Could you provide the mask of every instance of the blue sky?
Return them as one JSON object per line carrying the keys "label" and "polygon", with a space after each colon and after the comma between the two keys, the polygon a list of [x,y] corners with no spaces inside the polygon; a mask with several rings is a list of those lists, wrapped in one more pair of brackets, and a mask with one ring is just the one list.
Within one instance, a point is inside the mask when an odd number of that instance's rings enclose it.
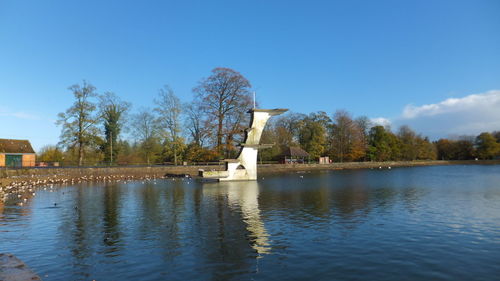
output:
{"label": "blue sky", "polygon": [[[431,138],[444,137],[455,134],[474,134],[481,130],[500,129],[500,87],[500,1],[417,0],[399,1],[272,1],[266,0],[198,1],[46,1],[0,0],[0,138],[29,138],[37,149],[44,145],[57,143],[60,130],[54,123],[57,114],[72,105],[72,95],[66,88],[85,79],[96,86],[99,92],[112,91],[133,104],[134,109],[150,106],[161,85],[169,84],[184,102],[192,99],[192,88],[216,66],[234,68],[248,78],[257,92],[258,100],[263,108],[284,107],[296,112],[306,113],[321,110],[331,113],[338,109],[346,109],[355,116],[363,115],[392,123],[393,127],[405,123]],[[465,124],[452,123],[457,117]]]}

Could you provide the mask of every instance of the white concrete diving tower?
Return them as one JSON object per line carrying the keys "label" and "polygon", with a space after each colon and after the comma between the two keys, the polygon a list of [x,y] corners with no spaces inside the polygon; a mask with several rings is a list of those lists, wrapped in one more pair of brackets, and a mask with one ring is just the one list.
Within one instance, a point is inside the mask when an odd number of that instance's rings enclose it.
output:
{"label": "white concrete diving tower", "polygon": [[245,138],[244,142],[240,144],[241,147],[239,155],[236,159],[225,159],[225,171],[200,171],[199,175],[203,178],[212,179],[222,181],[253,180],[257,180],[257,157],[259,148],[265,148],[272,147],[272,144],[260,144],[260,141],[263,130],[269,118],[272,116],[281,114],[287,111],[289,109],[252,109],[247,112],[251,114],[250,128],[245,130]]}

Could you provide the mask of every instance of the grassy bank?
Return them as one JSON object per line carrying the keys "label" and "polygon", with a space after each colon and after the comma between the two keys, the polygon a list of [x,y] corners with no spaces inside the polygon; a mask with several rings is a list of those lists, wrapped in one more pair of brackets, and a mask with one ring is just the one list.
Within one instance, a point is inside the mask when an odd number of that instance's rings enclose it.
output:
{"label": "grassy bank", "polygon": [[294,171],[326,170],[360,169],[382,168],[427,166],[450,165],[496,165],[500,164],[500,160],[481,160],[477,161],[473,160],[464,160],[460,161],[456,160],[450,161],[438,160],[426,161],[399,161],[377,162],[350,162],[342,163],[320,164],[296,164],[292,165],[276,164],[268,164],[260,165],[258,170],[260,174],[269,173],[276,173]]}

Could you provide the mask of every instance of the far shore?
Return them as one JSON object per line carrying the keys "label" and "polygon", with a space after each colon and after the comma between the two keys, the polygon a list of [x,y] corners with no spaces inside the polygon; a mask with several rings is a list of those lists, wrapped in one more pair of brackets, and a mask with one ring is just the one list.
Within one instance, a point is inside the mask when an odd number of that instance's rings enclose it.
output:
{"label": "far shore", "polygon": [[[169,165],[163,166],[159,165],[153,166],[123,166],[101,167],[78,167],[24,168],[20,169],[0,168],[0,186],[4,186],[13,181],[17,181],[63,177],[68,178],[85,176],[98,177],[123,175],[131,178],[136,177],[162,177],[166,175],[183,174],[193,177],[197,177],[199,169],[210,170],[218,170],[223,169],[223,164],[219,165],[195,165],[177,166]],[[496,165],[500,164],[500,160],[418,160],[416,161],[357,162],[338,162],[327,164],[258,164],[258,174],[283,173],[293,171],[330,170],[363,169],[426,166],[453,165]]]}
{"label": "far shore", "polygon": [[[51,188],[56,185],[63,186],[86,182],[122,182],[138,180],[145,181],[173,177],[190,177],[197,178],[199,169],[210,170],[222,170],[224,165],[188,165],[186,166],[152,166],[140,167],[128,166],[106,167],[64,168],[38,168],[12,169],[0,168],[0,202],[5,201],[12,196],[22,199],[30,197],[38,187],[48,186]],[[500,160],[489,160],[441,161],[434,161],[355,162],[322,164],[258,164],[258,171],[259,175],[266,175],[280,173],[300,172],[326,170],[367,169],[386,169],[400,167],[435,166],[442,165],[500,165]]]}
{"label": "far shore", "polygon": [[258,171],[260,174],[275,173],[284,173],[292,171],[330,170],[338,170],[361,169],[383,169],[399,167],[435,166],[446,165],[496,165],[500,164],[500,160],[419,160],[417,161],[398,161],[376,162],[349,162],[339,163],[339,162],[328,164],[297,164],[293,165],[275,164],[268,164],[258,165]]}

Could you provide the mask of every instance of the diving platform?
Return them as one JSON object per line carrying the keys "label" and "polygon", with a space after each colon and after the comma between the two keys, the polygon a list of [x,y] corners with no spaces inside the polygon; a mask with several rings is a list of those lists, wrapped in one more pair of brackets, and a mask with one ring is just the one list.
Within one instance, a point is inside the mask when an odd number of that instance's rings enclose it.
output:
{"label": "diving platform", "polygon": [[235,159],[225,159],[225,171],[200,171],[198,176],[208,179],[215,179],[220,181],[257,180],[257,157],[259,149],[272,147],[272,144],[260,144],[262,133],[265,126],[270,117],[281,114],[289,110],[287,109],[252,109],[247,112],[251,114],[250,127],[244,130],[245,132],[245,139],[243,143],[239,144],[240,150],[238,157]]}

